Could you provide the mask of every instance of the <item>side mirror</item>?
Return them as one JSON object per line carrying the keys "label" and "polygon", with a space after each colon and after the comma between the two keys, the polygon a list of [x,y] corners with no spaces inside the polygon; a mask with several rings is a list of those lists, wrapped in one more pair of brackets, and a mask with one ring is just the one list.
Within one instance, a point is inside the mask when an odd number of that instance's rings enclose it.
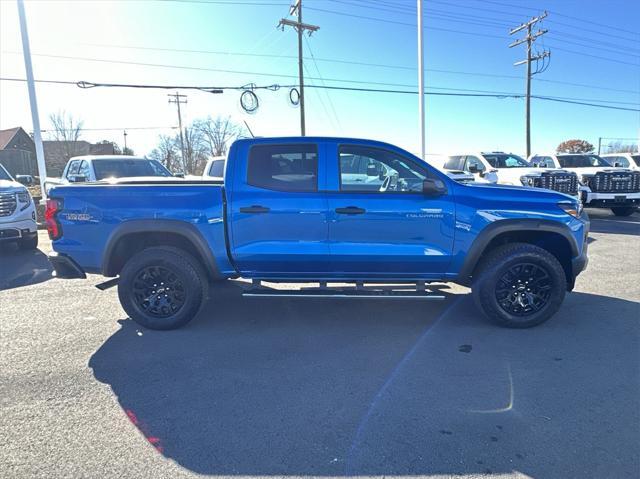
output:
{"label": "side mirror", "polygon": [[435,197],[444,195],[447,191],[445,184],[442,180],[428,178],[423,181],[423,195],[430,197]]}
{"label": "side mirror", "polygon": [[174,173],[173,177],[184,178],[185,176],[185,174],[183,173]]}
{"label": "side mirror", "polygon": [[473,164],[474,165],[470,165],[468,169],[470,173],[471,173],[475,174],[480,172],[480,170],[477,165]]}
{"label": "side mirror", "polygon": [[34,181],[32,177],[28,175],[16,175],[15,180],[25,186],[30,186],[34,184]]}
{"label": "side mirror", "polygon": [[366,173],[368,177],[375,177],[380,175],[380,170],[374,164],[370,164],[367,166],[367,170]]}
{"label": "side mirror", "polygon": [[615,162],[614,165],[614,167],[622,167],[622,164],[618,162]]}
{"label": "side mirror", "polygon": [[70,178],[70,181],[74,183],[86,182],[87,181],[87,177],[82,175],[77,175]]}

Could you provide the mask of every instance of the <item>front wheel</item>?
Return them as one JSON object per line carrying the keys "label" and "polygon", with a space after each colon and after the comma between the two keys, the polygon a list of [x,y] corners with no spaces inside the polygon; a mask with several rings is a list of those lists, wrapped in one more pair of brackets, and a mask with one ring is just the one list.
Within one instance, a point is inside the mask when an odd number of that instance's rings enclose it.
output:
{"label": "front wheel", "polygon": [[567,285],[564,269],[555,256],[540,247],[523,243],[514,243],[501,246],[490,252],[479,266],[474,278],[472,290],[476,304],[488,318],[503,327],[516,328],[530,328],[546,321],[557,312],[564,298]]}
{"label": "front wheel", "polygon": [[129,317],[145,328],[160,330],[176,329],[188,323],[198,313],[206,294],[207,280],[204,272],[196,260],[185,251],[171,247],[150,247],[133,256],[124,266],[121,272],[118,287],[118,294],[121,305]]}
{"label": "front wheel", "polygon": [[611,208],[611,209],[614,214],[614,215],[624,217],[629,216],[635,211],[635,207],[613,207],[615,208]]}

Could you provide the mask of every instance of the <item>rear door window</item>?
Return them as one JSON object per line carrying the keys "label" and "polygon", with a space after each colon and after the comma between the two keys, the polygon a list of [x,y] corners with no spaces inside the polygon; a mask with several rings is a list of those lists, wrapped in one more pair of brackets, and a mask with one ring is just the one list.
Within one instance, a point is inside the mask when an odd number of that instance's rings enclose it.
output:
{"label": "rear door window", "polygon": [[316,144],[294,144],[290,145],[258,145],[251,148],[248,161],[247,181],[249,185],[270,190],[294,192],[314,192],[318,190],[318,149]]}
{"label": "rear door window", "polygon": [[215,160],[217,161],[213,161],[211,165],[209,170],[208,175],[212,177],[223,177],[225,162],[225,160]]}
{"label": "rear door window", "polygon": [[67,171],[66,178],[69,179],[72,177],[75,177],[78,173],[80,165],[80,160],[73,160],[70,164],[68,169]]}

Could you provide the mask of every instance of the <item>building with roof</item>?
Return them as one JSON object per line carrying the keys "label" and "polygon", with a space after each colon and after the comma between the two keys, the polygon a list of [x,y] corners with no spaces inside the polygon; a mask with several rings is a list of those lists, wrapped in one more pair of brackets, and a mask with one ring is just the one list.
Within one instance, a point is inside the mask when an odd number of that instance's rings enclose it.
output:
{"label": "building with roof", "polygon": [[36,158],[35,147],[33,140],[22,127],[16,127],[10,129],[0,130],[0,162],[7,170],[12,175],[22,174],[38,176],[37,162]]}

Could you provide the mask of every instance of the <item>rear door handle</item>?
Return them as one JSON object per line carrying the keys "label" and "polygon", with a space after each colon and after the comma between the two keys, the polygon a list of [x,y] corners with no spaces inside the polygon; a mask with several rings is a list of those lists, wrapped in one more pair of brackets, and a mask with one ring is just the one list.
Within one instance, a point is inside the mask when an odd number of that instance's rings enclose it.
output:
{"label": "rear door handle", "polygon": [[336,208],[335,211],[336,213],[341,214],[354,215],[359,214],[363,214],[367,211],[365,209],[353,206],[349,206],[349,207],[340,208]]}
{"label": "rear door handle", "polygon": [[270,211],[270,208],[259,205],[253,205],[249,207],[242,207],[238,210],[242,213],[266,213]]}

